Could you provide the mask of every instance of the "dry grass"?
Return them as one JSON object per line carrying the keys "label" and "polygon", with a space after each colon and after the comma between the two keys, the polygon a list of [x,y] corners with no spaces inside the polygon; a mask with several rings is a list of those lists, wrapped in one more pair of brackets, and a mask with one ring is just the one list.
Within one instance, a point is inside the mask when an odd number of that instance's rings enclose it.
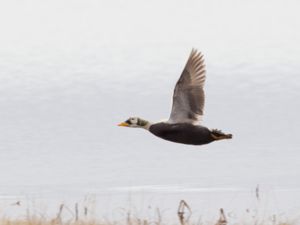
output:
{"label": "dry grass", "polygon": [[[164,222],[162,219],[161,214],[159,209],[156,209],[156,218],[152,220],[145,218],[141,218],[135,215],[132,215],[129,210],[125,219],[116,221],[112,221],[97,219],[92,219],[87,216],[88,212],[88,208],[79,209],[78,204],[75,204],[74,212],[72,218],[63,218],[63,212],[66,210],[70,210],[63,204],[61,204],[58,209],[56,216],[52,218],[48,218],[44,216],[30,215],[29,214],[23,218],[19,219],[14,218],[2,217],[0,220],[0,225],[300,225],[300,218],[289,220],[282,221],[273,215],[270,219],[262,219],[257,217],[253,217],[249,220],[231,221],[226,215],[225,211],[221,208],[219,212],[215,212],[219,214],[219,218],[215,221],[207,221],[205,222],[198,219],[196,222],[191,220],[192,210],[186,201],[181,200],[178,207],[177,216],[177,220],[174,214],[174,221],[178,222]],[[81,219],[79,215],[79,211],[83,211]]]}
{"label": "dry grass", "polygon": [[[67,221],[58,221],[54,219],[37,218],[23,219],[14,219],[4,218],[0,220],[0,224],[3,225],[149,225],[156,224],[152,222],[147,220],[139,219],[135,219],[131,220],[129,224],[126,223],[126,221],[114,222],[106,222],[95,220],[89,220]],[[257,222],[251,222],[229,223],[220,223],[216,222],[216,223],[211,222],[207,223],[192,223],[192,222],[185,224],[188,225],[242,225],[299,225],[299,223],[295,222],[279,222],[277,223],[263,222],[264,221],[256,223]],[[162,225],[166,225],[168,224],[162,223],[160,224]],[[176,223],[171,224],[176,225]]]}

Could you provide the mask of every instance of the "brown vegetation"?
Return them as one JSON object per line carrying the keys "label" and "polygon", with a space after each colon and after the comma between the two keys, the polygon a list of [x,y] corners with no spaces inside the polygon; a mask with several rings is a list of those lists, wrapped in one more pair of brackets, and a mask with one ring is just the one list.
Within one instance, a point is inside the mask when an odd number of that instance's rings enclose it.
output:
{"label": "brown vegetation", "polygon": [[[45,218],[44,216],[28,215],[25,218],[19,219],[3,217],[0,221],[0,225],[166,225],[171,223],[167,222],[162,221],[161,213],[159,209],[157,209],[157,219],[149,221],[149,219],[140,218],[131,214],[129,210],[127,213],[127,216],[125,220],[113,221],[102,220],[96,219],[92,219],[88,217],[88,208],[79,209],[78,205],[76,202],[74,209],[73,217],[70,219],[64,219],[62,215],[63,215],[64,210],[71,210],[63,204],[60,205],[57,213],[54,218]],[[178,217],[178,222],[174,222],[170,225],[234,225],[296,225],[300,224],[300,219],[295,219],[292,221],[282,221],[278,220],[275,216],[268,220],[263,220],[259,218],[251,218],[254,220],[248,221],[244,221],[238,222],[230,221],[226,216],[225,210],[221,208],[219,212],[219,218],[217,221],[205,222],[200,221],[194,222],[190,220],[192,213],[191,208],[185,200],[181,200],[179,204],[177,213]],[[83,218],[80,219],[79,212],[83,210]]]}

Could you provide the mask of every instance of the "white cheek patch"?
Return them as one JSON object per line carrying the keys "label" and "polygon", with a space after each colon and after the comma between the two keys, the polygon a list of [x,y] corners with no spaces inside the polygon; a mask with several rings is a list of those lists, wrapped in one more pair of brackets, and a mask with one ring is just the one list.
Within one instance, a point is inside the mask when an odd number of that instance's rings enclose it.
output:
{"label": "white cheek patch", "polygon": [[131,122],[133,125],[137,125],[138,121],[138,119],[137,118],[133,118],[131,121]]}

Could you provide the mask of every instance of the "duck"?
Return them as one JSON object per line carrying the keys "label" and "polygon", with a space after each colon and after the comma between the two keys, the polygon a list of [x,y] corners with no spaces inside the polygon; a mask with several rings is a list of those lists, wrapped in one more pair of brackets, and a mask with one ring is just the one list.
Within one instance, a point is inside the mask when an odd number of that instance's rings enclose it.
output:
{"label": "duck", "polygon": [[227,139],[232,139],[233,135],[224,133],[218,129],[210,129],[202,125],[202,121],[204,112],[205,98],[204,86],[206,78],[206,71],[204,62],[204,58],[202,53],[193,48],[178,81],[177,82],[173,94],[173,101],[170,116],[168,120],[154,123],[138,117],[131,117],[125,121],[118,124],[119,127],[142,128],[148,131],[154,135],[165,140],[177,143],[192,145],[201,145],[208,144],[212,142]]}

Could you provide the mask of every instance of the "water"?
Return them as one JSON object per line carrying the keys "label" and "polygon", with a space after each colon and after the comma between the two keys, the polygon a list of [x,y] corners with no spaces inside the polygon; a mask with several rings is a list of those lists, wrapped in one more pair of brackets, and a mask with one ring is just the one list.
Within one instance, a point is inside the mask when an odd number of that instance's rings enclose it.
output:
{"label": "water", "polygon": [[[143,211],[149,205],[175,210],[180,199],[186,199],[203,214],[208,214],[221,207],[236,212],[242,209],[260,207],[277,214],[294,212],[299,206],[299,177],[300,173],[298,128],[299,122],[300,55],[298,26],[300,19],[297,10],[298,2],[273,1],[271,11],[268,4],[254,1],[244,4],[231,1],[225,5],[219,2],[164,3],[156,2],[142,4],[136,1],[122,2],[111,2],[81,1],[65,3],[54,1],[45,5],[35,1],[21,2],[11,1],[0,5],[0,22],[2,29],[0,39],[0,125],[0,192],[4,214],[11,212],[12,203],[19,200],[25,203],[19,208],[20,214],[33,207],[31,202],[41,202],[51,210],[63,201],[71,205],[89,196],[96,200],[100,209],[106,208],[105,215],[111,215],[113,210],[119,207],[135,207]],[[119,128],[115,125],[131,116],[138,116],[155,122],[169,116],[173,89],[192,47],[196,47],[204,53],[207,67],[206,102],[204,124],[211,128],[219,128],[234,135],[234,139],[199,147],[182,145],[164,141],[155,137],[143,130]],[[259,206],[255,199],[255,188],[259,183],[263,198]]]}

